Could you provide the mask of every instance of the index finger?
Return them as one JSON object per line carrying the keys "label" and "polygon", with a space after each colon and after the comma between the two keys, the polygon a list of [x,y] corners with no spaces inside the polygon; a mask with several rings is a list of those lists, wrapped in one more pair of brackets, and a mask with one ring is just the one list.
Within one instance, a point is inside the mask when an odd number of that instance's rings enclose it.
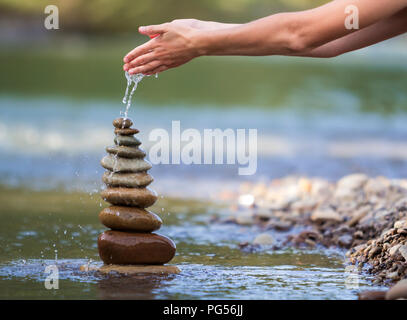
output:
{"label": "index finger", "polygon": [[146,43],[139,46],[130,51],[124,58],[123,60],[125,63],[129,63],[131,61],[135,58],[142,55],[147,53],[151,50],[153,49],[153,44],[151,40],[147,42]]}

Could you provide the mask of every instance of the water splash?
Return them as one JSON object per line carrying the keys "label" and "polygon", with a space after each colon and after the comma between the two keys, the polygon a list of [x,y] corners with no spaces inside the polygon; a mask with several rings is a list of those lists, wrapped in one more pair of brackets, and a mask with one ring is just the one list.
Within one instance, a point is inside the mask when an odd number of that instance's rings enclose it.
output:
{"label": "water splash", "polygon": [[[122,101],[124,105],[125,104],[126,104],[126,108],[123,114],[123,116],[126,120],[128,117],[128,112],[131,104],[131,100],[134,93],[137,88],[138,85],[145,76],[146,75],[144,75],[140,73],[132,75],[130,75],[126,70],[125,75],[127,82],[127,84],[125,94]],[[132,84],[133,84],[133,86],[129,94],[129,91]]]}

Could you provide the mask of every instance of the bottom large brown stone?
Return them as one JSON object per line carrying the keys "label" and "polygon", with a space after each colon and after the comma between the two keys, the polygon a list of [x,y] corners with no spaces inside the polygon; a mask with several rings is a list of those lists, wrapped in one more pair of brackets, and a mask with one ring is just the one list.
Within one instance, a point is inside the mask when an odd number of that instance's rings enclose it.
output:
{"label": "bottom large brown stone", "polygon": [[170,239],[162,235],[151,233],[135,233],[109,230],[101,234],[98,239],[99,256],[105,264],[113,264],[126,265],[130,264],[134,265],[138,265],[142,264],[147,265],[159,265],[167,263],[174,257],[176,249],[175,243]]}

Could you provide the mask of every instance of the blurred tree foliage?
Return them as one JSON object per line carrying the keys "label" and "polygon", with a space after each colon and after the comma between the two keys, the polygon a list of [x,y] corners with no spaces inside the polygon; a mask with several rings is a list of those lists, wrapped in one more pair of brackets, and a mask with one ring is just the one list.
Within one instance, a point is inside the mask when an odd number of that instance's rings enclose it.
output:
{"label": "blurred tree foliage", "polygon": [[194,18],[206,20],[217,20],[227,22],[244,22],[280,11],[299,10],[310,8],[328,2],[321,0],[52,0],[0,0],[0,11],[9,16],[23,17],[27,16],[43,16],[45,7],[50,4],[56,4],[59,9],[61,29],[88,32],[121,32],[132,31],[141,25],[156,24],[179,18]]}

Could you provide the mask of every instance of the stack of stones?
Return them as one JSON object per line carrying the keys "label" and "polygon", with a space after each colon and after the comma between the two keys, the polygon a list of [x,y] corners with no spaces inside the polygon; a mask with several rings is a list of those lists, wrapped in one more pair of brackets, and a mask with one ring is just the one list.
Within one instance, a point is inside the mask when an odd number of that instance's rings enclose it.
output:
{"label": "stack of stones", "polygon": [[100,211],[99,218],[102,224],[111,229],[101,234],[98,239],[98,245],[99,255],[105,264],[124,265],[161,265],[167,263],[174,257],[176,249],[174,242],[166,237],[152,232],[158,230],[162,224],[162,220],[155,213],[145,210],[156,202],[157,196],[155,192],[147,187],[154,180],[147,172],[152,165],[144,159],[147,154],[139,147],[141,142],[133,135],[139,133],[138,129],[131,128],[133,123],[130,119],[118,118],[113,121],[115,136],[115,145],[106,148],[108,155],[101,160],[101,165],[107,170],[103,176],[103,181],[107,187],[101,194],[102,198],[112,205]]}

